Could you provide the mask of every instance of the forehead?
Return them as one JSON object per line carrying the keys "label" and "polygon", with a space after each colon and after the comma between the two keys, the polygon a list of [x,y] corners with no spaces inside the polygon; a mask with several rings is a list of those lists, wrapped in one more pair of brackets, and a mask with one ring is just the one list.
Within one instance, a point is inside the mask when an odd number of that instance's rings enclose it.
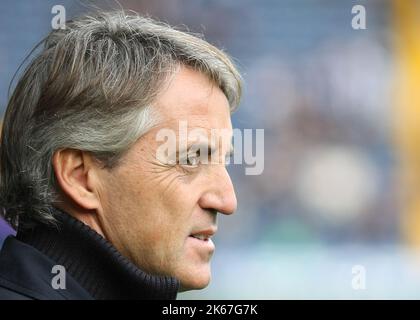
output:
{"label": "forehead", "polygon": [[216,129],[227,129],[231,130],[230,110],[228,100],[220,88],[209,80],[206,75],[187,67],[181,67],[169,82],[165,89],[157,98],[155,104],[155,109],[159,115],[161,127],[177,127],[180,121],[186,121],[189,128],[202,128],[207,130]]}

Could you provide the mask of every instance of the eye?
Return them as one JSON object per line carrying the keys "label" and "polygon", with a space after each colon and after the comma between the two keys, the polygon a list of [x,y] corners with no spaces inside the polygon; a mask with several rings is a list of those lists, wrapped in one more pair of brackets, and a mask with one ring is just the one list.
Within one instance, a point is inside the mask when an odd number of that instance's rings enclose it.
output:
{"label": "eye", "polygon": [[190,167],[198,167],[198,166],[200,163],[200,150],[196,151],[198,152],[188,154],[186,161],[186,165]]}

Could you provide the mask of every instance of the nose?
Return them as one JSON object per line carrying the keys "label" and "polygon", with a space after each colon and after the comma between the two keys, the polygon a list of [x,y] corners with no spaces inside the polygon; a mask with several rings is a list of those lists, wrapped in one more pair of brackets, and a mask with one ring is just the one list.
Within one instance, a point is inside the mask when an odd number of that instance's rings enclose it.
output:
{"label": "nose", "polygon": [[201,208],[208,210],[216,211],[223,214],[228,215],[232,214],[236,211],[237,207],[237,200],[232,181],[225,167],[223,166],[218,166],[216,169],[214,165],[213,168],[218,171],[209,175],[211,181],[209,181],[207,191],[200,197],[199,204]]}

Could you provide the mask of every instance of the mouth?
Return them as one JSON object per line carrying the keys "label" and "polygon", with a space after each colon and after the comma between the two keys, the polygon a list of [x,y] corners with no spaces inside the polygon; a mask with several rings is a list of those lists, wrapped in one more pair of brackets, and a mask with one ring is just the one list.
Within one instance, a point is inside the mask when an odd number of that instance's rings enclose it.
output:
{"label": "mouth", "polygon": [[214,244],[211,238],[216,232],[216,228],[212,228],[208,229],[199,231],[195,231],[190,234],[188,238],[191,239],[194,244],[199,247],[203,249],[207,249],[208,250],[213,251],[215,248]]}
{"label": "mouth", "polygon": [[209,236],[202,234],[196,234],[188,236],[202,241],[209,241],[210,238],[211,240],[210,236]]}
{"label": "mouth", "polygon": [[194,231],[188,236],[191,237],[192,237],[202,241],[206,241],[210,240],[213,235],[217,232],[217,228],[216,227],[212,227],[207,229]]}

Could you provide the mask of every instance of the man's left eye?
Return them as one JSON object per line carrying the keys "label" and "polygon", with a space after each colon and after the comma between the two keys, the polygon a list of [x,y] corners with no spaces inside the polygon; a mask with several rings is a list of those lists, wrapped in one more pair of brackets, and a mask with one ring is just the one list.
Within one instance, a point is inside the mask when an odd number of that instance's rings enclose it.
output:
{"label": "man's left eye", "polygon": [[200,163],[200,155],[198,151],[197,153],[191,154],[189,154],[187,158],[186,165],[192,167],[197,167]]}
{"label": "man's left eye", "polygon": [[189,156],[187,160],[187,165],[193,167],[195,167],[199,165],[200,161],[199,157],[198,157],[195,155],[191,156]]}

